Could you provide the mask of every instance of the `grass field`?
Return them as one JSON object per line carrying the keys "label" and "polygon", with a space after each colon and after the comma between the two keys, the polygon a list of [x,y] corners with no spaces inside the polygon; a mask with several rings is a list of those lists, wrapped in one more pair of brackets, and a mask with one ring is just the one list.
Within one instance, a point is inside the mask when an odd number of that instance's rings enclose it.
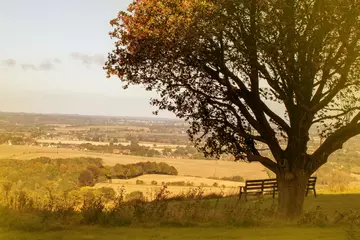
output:
{"label": "grass field", "polygon": [[[360,239],[360,229],[352,228],[348,225],[323,225],[325,226],[293,225],[273,224],[272,227],[248,226],[230,227],[218,226],[215,224],[214,226],[200,227],[176,227],[176,225],[159,227],[144,227],[134,226],[118,228],[114,227],[88,226],[70,226],[62,230],[40,231],[24,231],[4,229],[0,229],[0,239],[9,240],[43,240],[52,239],[63,240],[67,239],[82,240],[106,240],[129,239],[133,240],[158,239],[167,239],[171,240],[186,239],[193,239],[202,240],[217,239],[232,240],[236,239],[245,240],[277,240],[281,239],[298,240],[355,240]],[[360,205],[358,204],[359,194],[337,195],[321,194],[316,198],[312,196],[306,198],[305,209],[308,210],[321,206],[321,210],[330,217],[336,209],[341,212],[351,211],[360,211]],[[273,200],[265,200],[269,202]]]}
{"label": "grass field", "polygon": [[156,158],[134,156],[111,154],[106,154],[73,150],[71,149],[39,147],[31,146],[18,146],[0,145],[0,159],[9,158],[26,160],[43,156],[54,158],[87,157],[98,157],[103,159],[105,164],[109,165],[122,164],[127,164],[146,161],[157,162],[164,162],[175,167],[178,171],[180,176],[220,177],[241,176],[245,179],[252,179],[267,178],[268,176],[262,164],[256,163],[235,162],[229,161],[197,160],[189,159],[178,159]]}
{"label": "grass field", "polygon": [[[212,193],[216,193],[218,194],[223,193],[225,196],[237,194],[239,191],[239,186],[243,186],[245,183],[239,182],[216,180],[203,178],[193,177],[180,176],[162,175],[144,175],[139,177],[131,179],[124,180],[120,179],[116,179],[112,180],[112,183],[99,183],[95,185],[96,188],[107,187],[112,187],[117,191],[120,187],[124,186],[127,193],[138,191],[143,192],[145,197],[151,200],[154,192],[156,192],[162,188],[161,183],[164,182],[191,182],[195,184],[192,186],[168,186],[167,189],[170,193],[170,196],[175,196],[181,194],[185,194],[192,188],[202,186],[202,184],[208,185],[202,188],[205,195]],[[144,181],[144,184],[136,184],[136,180],[140,180]],[[157,186],[151,185],[152,180],[158,182]],[[218,184],[218,188],[213,186],[214,182]],[[220,188],[223,184],[226,188]]]}
{"label": "grass field", "polygon": [[111,228],[87,227],[69,231],[43,232],[35,232],[31,233],[25,232],[10,232],[6,231],[0,232],[0,239],[9,240],[46,240],[50,239],[63,240],[117,240],[121,239],[142,240],[154,239],[152,240],[165,239],[173,240],[184,239],[210,240],[221,239],[255,240],[277,240],[281,239],[292,240],[340,240],[347,239],[346,231],[342,228],[293,228],[289,227],[283,228],[157,228],[153,229],[133,228]]}

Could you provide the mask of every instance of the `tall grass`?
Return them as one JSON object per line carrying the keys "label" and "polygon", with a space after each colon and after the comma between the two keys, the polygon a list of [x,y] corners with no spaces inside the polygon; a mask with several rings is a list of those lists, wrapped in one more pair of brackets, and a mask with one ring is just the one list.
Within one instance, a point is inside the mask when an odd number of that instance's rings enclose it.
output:
{"label": "tall grass", "polygon": [[306,226],[353,226],[347,228],[349,237],[358,234],[357,229],[360,225],[360,213],[355,211],[337,212],[331,216],[322,212],[320,207],[306,212],[297,221],[286,221],[278,217],[276,213],[276,203],[272,200],[265,198],[254,199],[247,202],[240,200],[236,197],[224,197],[223,191],[219,194],[205,195],[202,187],[194,188],[173,198],[165,185],[159,190],[152,192],[152,201],[148,201],[142,196],[126,192],[124,187],[119,188],[116,197],[110,200],[101,195],[85,194],[80,199],[72,197],[65,193],[61,194],[50,191],[44,196],[37,196],[36,194],[18,190],[3,192],[0,213],[2,217],[0,223],[0,228],[12,228],[30,231],[64,228],[83,225],[122,226],[143,226],[152,227],[171,226],[182,227],[199,226],[203,227],[212,226],[253,226],[276,227],[287,225]]}

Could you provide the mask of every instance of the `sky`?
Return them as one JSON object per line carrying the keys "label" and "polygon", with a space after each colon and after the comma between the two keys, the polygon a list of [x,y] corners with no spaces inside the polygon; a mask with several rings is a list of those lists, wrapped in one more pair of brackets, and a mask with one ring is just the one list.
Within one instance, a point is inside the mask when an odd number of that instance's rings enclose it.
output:
{"label": "sky", "polygon": [[[106,59],[107,53],[113,49],[113,43],[108,34],[112,29],[109,21],[116,16],[119,11],[125,10],[132,0],[63,0],[59,1],[51,0],[0,0],[0,111],[19,112],[54,113],[96,115],[121,116],[151,117],[155,108],[149,104],[151,97],[156,97],[155,93],[145,91],[142,87],[131,87],[126,90],[122,89],[123,83],[118,79],[114,77],[107,79],[105,72],[102,68]],[[173,117],[172,113],[161,113],[160,117]]]}

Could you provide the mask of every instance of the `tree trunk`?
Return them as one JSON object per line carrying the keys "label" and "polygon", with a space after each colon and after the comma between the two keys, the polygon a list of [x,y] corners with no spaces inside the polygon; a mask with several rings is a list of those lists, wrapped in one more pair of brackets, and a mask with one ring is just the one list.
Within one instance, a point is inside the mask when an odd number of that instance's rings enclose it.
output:
{"label": "tree trunk", "polygon": [[279,196],[278,197],[278,213],[283,217],[292,219],[297,217],[301,214],[303,210],[303,206],[305,195],[306,187],[310,176],[299,173],[295,174],[287,172],[283,172],[277,175]]}

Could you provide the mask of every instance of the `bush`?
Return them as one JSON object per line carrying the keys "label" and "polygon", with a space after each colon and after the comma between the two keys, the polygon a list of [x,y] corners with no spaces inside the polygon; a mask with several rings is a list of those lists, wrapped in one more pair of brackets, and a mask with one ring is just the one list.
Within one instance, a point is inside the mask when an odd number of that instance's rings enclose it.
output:
{"label": "bush", "polygon": [[142,185],[146,183],[142,180],[138,180],[140,179],[136,180],[136,184],[138,185]]}
{"label": "bush", "polygon": [[189,182],[189,180],[186,184],[186,186],[194,186],[194,183],[193,182]]}
{"label": "bush", "polygon": [[223,180],[230,181],[239,182],[244,182],[244,181],[243,177],[239,176],[233,176],[229,177],[224,177],[220,179]]}
{"label": "bush", "polygon": [[139,191],[134,191],[126,195],[126,200],[131,201],[142,201],[144,200],[144,196],[143,192]]}
{"label": "bush", "polygon": [[92,171],[91,171],[87,169],[80,173],[80,174],[78,178],[79,184],[80,187],[87,186],[94,186],[96,182],[95,177]]}
{"label": "bush", "polygon": [[179,173],[178,172],[174,167],[162,162],[158,163],[154,162],[139,162],[139,163],[123,165],[119,164],[116,164],[111,170],[114,172],[113,176],[114,178],[125,179],[137,177],[146,174],[159,174],[172,175],[176,175]]}
{"label": "bush", "polygon": [[158,184],[157,181],[153,180],[152,182],[151,180],[151,185],[157,185]]}
{"label": "bush", "polygon": [[97,189],[97,190],[102,197],[109,201],[112,200],[114,200],[116,197],[116,193],[114,189],[109,187],[104,187]]}
{"label": "bush", "polygon": [[213,187],[218,187],[220,185],[216,182],[214,182]]}
{"label": "bush", "polygon": [[167,182],[166,185],[171,186],[186,186],[186,185],[185,181],[177,181],[175,182]]}

